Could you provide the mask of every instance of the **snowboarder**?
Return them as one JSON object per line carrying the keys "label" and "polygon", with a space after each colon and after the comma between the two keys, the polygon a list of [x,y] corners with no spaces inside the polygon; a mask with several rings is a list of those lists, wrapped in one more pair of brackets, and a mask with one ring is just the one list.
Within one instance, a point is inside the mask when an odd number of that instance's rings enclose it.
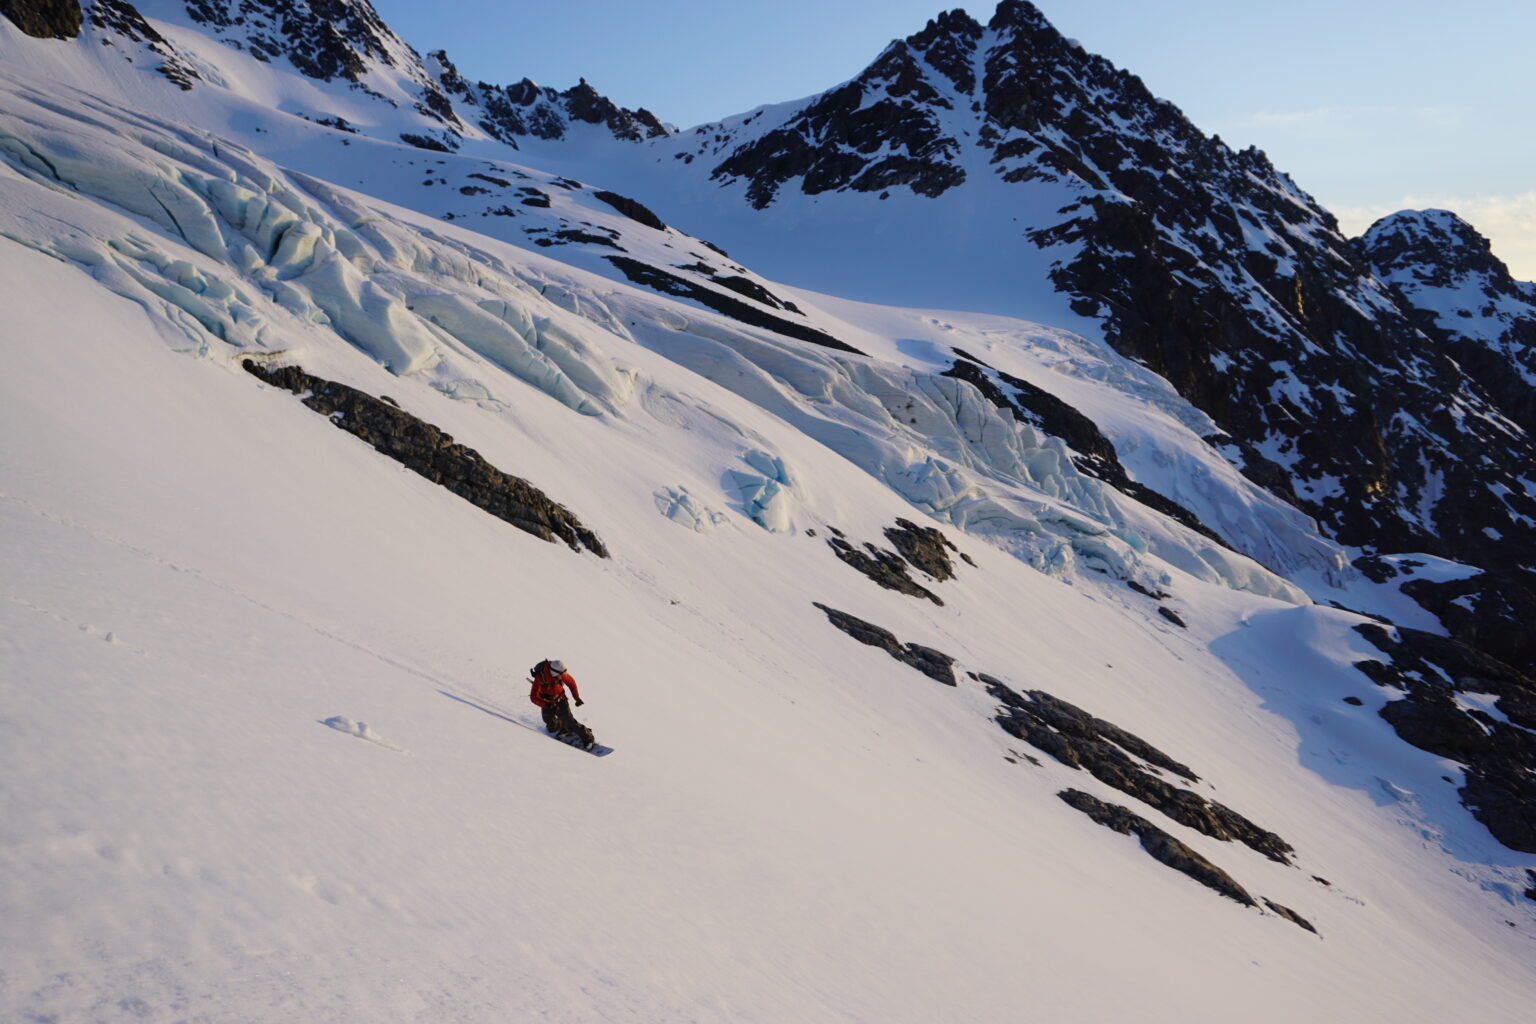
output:
{"label": "snowboarder", "polygon": [[531,670],[530,701],[540,708],[546,728],[554,736],[588,749],[594,745],[595,737],[589,728],[576,721],[571,710],[571,700],[566,697],[565,688],[569,687],[576,707],[583,704],[576,681],[567,671],[563,662],[557,659],[543,660]]}

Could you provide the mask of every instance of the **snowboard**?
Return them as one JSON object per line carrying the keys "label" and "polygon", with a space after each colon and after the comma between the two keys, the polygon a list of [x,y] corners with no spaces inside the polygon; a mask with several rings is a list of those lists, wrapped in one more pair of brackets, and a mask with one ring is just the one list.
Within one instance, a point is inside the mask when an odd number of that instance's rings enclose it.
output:
{"label": "snowboard", "polygon": [[612,753],[614,748],[593,742],[592,746],[586,746],[579,735],[567,733],[555,736],[553,738],[567,745],[597,757],[602,757]]}

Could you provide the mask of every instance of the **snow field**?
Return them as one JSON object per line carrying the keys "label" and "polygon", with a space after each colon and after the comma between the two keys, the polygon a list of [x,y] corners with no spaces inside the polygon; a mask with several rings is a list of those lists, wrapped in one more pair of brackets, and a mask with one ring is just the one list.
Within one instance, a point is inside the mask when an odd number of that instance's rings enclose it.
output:
{"label": "snow field", "polygon": [[[1065,454],[933,376],[955,344],[1064,396],[1103,426],[1136,476],[1228,528],[1239,544],[1325,594],[1339,553],[1192,443],[1201,420],[1155,380],[1080,337],[1005,318],[875,307],[770,285],[876,359],[842,359],[619,284],[599,260],[436,219],[460,208],[421,187],[427,153],[329,132],[288,113],[377,116],[383,105],[285,74],[173,25],[166,33],[218,85],[186,95],[106,52],[63,57],[0,26],[5,83],[0,168],[0,582],[0,1019],[781,1021],[1178,1020],[1518,1021],[1529,1015],[1536,916],[1519,892],[1535,859],[1504,851],[1457,803],[1453,767],[1403,745],[1373,712],[1388,696],[1348,664],[1377,653],[1350,631],[1356,617],[1305,603],[1289,584],[1122,501],[1062,466]],[[283,360],[394,400],[573,509],[615,552],[608,562],[530,538],[413,475],[237,367],[244,355]],[[1003,734],[971,669],[1051,692],[1144,737],[1203,776],[1196,787],[1296,845],[1297,868],[1189,831]],[[807,239],[807,199],[771,212],[761,269],[828,284],[865,298],[902,298],[921,263],[893,247],[872,264],[847,259],[890,208],[871,198],[821,238]],[[884,526],[927,512],[977,564],[935,588],[943,608],[875,588],[826,550],[826,526],[881,544]],[[1069,785],[1133,806],[1263,895],[1312,919],[1322,938],[1206,891],[1055,799]],[[599,761],[539,736],[522,672],[547,655],[568,660],[588,700],[580,715],[617,753]],[[947,689],[833,629],[815,599],[958,657],[962,685]],[[686,236],[640,232],[576,194],[556,198],[656,257]],[[1165,582],[1187,632],[1097,567]],[[702,198],[680,205],[734,252],[744,228]],[[915,228],[928,253],[965,254],[937,205]],[[658,507],[657,494],[687,492],[714,528],[700,532]],[[483,141],[435,164],[445,176],[509,154]],[[1017,274],[1000,258],[971,285],[994,298]],[[62,186],[28,146],[77,158]],[[1056,296],[1016,295],[1017,312],[1055,315]]]}
{"label": "snow field", "polygon": [[[1362,792],[1293,768],[1273,777],[1297,735],[1186,637],[1122,609],[1110,592],[1046,578],[969,537],[951,536],[981,564],[938,588],[949,603],[937,613],[868,584],[803,535],[770,535],[742,517],[704,536],[665,520],[630,478],[648,475],[621,431],[548,403],[566,427],[530,445],[478,406],[441,402],[407,379],[391,386],[403,405],[429,400],[455,435],[550,487],[616,550],[610,563],[531,539],[406,473],[281,394],[231,369],[167,350],[143,315],[69,268],[10,247],[15,278],[73,310],[69,332],[39,303],[8,308],[5,400],[6,458],[6,795],[6,1012],[216,1017],[462,1020],[541,1014],[556,1020],[996,1019],[1025,1004],[1109,1020],[1155,1004],[1168,1019],[1216,1019],[1257,992],[1278,1016],[1346,1007],[1355,1019],[1427,1019],[1471,998],[1460,972],[1473,972],[1486,1019],[1519,1019],[1512,951],[1474,938],[1465,881],[1444,878],[1444,854],[1382,844],[1401,829]],[[1217,784],[1217,797],[1289,838],[1336,892],[1242,850],[1178,831],[1250,887],[1312,917],[1325,942],[1202,890],[1053,799],[1060,785],[1099,786],[1059,766],[1008,765],[1001,754],[1019,745],[986,720],[990,701],[971,683],[948,690],[835,632],[808,602],[814,596],[1023,686],[1039,685],[1150,738]],[[462,702],[468,698],[535,723],[517,680],[525,664],[556,653],[571,662],[589,700],[584,717],[618,753],[599,762]],[[811,479],[838,481],[813,493],[853,537],[869,537],[906,507],[861,474],[826,475],[829,455],[764,421],[765,433]],[[1225,604],[1276,605],[1179,581],[1197,628],[1217,631]],[[321,726],[334,713],[365,722],[411,757]],[[341,348],[321,368],[369,385],[380,370]],[[753,409],[697,381],[721,411],[751,423]],[[1098,962],[1114,981],[1083,1003]],[[1434,949],[1468,949],[1441,969]],[[1396,747],[1392,763],[1431,760]]]}

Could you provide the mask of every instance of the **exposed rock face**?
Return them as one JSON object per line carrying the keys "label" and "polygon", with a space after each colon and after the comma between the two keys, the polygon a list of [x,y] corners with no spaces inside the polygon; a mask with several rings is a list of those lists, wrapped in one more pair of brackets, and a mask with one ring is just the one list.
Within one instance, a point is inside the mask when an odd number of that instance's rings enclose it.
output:
{"label": "exposed rock face", "polygon": [[506,522],[549,542],[562,541],[576,551],[585,549],[605,558],[609,555],[601,540],[567,509],[551,501],[542,491],[522,479],[503,473],[485,461],[477,452],[455,442],[438,428],[406,413],[392,404],[339,383],[314,377],[295,367],[266,368],[250,359],[241,364],[249,373],[273,385],[299,394],[305,405],[413,471]]}
{"label": "exposed rock face", "polygon": [[449,153],[454,152],[457,147],[444,140],[428,135],[416,133],[400,133],[400,140],[417,148],[436,152]]}
{"label": "exposed rock face", "polygon": [[930,600],[937,605],[943,606],[942,599],[912,579],[908,571],[908,563],[899,555],[866,542],[862,548],[855,547],[839,532],[835,536],[828,538],[827,543],[839,559],[882,587],[912,596]]}
{"label": "exposed rock face", "polygon": [[[1186,875],[1226,897],[1248,907],[1257,907],[1258,903],[1233,877],[1206,858],[1162,829],[1125,807],[1106,802],[1080,790],[1068,789],[1057,793],[1059,798],[1097,823],[1122,834],[1136,835],[1143,849],[1157,861]],[[1294,911],[1265,898],[1261,902],[1273,913],[1314,934],[1318,931],[1309,921]]]}
{"label": "exposed rock face", "polygon": [[[1524,853],[1536,853],[1536,682],[1508,666],[1457,641],[1402,627],[1394,633],[1372,623],[1355,629],[1389,657],[1389,662],[1365,661],[1355,665],[1378,684],[1405,690],[1404,698],[1386,704],[1380,712],[1404,741],[1431,753],[1463,763],[1466,781],[1460,793],[1463,804],[1504,845]],[[1484,709],[1492,697],[1491,712]]]}
{"label": "exposed rock face", "polygon": [[1153,858],[1244,906],[1255,907],[1257,902],[1235,879],[1204,857],[1146,819],[1121,806],[1108,803],[1079,790],[1069,789],[1057,793],[1061,799],[1099,824],[1126,835],[1135,834],[1143,847]]}
{"label": "exposed rock face", "polygon": [[1479,565],[1536,565],[1536,499],[1524,482],[1536,454],[1529,432],[1510,428],[1519,411],[1467,373],[1374,274],[1331,216],[1256,150],[1237,152],[1195,128],[1176,107],[1153,97],[1138,79],[1065,39],[1027,1],[1004,0],[985,26],[955,11],[891,46],[853,80],[789,111],[773,110],[678,137],[678,158],[708,161],[714,177],[762,208],[799,193],[910,191],[925,198],[985,186],[989,210],[1001,217],[1008,205],[996,182],[1015,186],[1021,209],[1058,211],[1028,228],[1028,238],[1055,258],[1050,280],[1081,314],[1099,319],[1114,347],[1163,376],[1219,425],[1218,450],[1259,484],[1298,506],[1342,542],[1387,551],[1426,551]]}
{"label": "exposed rock face", "polygon": [[369,57],[387,66],[394,63],[390,41],[399,42],[367,0],[341,0],[337,2],[297,0],[185,0],[189,15],[238,49],[243,49],[261,60],[270,61],[285,57],[304,75],[326,81],[341,78],[356,81],[366,70]]}
{"label": "exposed rock face", "polygon": [[690,299],[718,312],[749,325],[763,328],[804,341],[840,351],[863,355],[859,350],[820,330],[776,316],[758,307],[646,263],[623,256],[614,256],[606,258],[632,282],[668,294]]}
{"label": "exposed rock face", "polygon": [[1291,909],[1265,898],[1263,902],[1271,911],[1304,929],[1314,934],[1318,934],[1316,928],[1306,919]]}
{"label": "exposed rock face", "polygon": [[[965,181],[958,144],[946,135],[937,111],[951,109],[952,104],[924,75],[920,61],[931,44],[949,41],[945,32],[935,29],[926,46],[921,35],[892,43],[880,57],[856,79],[820,97],[783,125],[736,150],[714,168],[715,177],[748,179],[747,196],[758,209],[767,206],[786,182],[796,178],[806,194],[843,189],[871,192],[903,185],[924,196],[936,196]],[[944,16],[945,24],[957,32],[980,36],[980,27],[959,11]]]}
{"label": "exposed rock face", "polygon": [[637,141],[666,134],[666,129],[654,115],[644,108],[632,111],[619,107],[588,84],[584,78],[575,86],[559,94],[572,119],[595,125],[605,125],[617,138],[628,141]]}
{"label": "exposed rock face", "polygon": [[1003,706],[995,720],[1006,731],[1072,768],[1087,770],[1092,776],[1156,809],[1176,821],[1222,841],[1239,841],[1276,862],[1288,864],[1293,847],[1279,836],[1260,827],[1229,808],[1162,780],[1144,765],[1170,772],[1191,781],[1199,781],[1192,771],[1138,737],[1045,692],[1034,689],[1021,695],[994,677],[979,673],[976,677]]}
{"label": "exposed rock face", "polygon": [[484,82],[471,83],[463,77],[443,50],[430,52],[438,86],[447,95],[475,109],[470,114],[487,134],[517,149],[517,139],[529,137],[547,140],[566,138],[573,122],[604,126],[617,140],[635,142],[667,135],[667,129],[649,110],[620,108],[581,78],[578,85],[563,91],[541,86],[526,78],[513,85],[499,86]]}
{"label": "exposed rock face", "polygon": [[[1087,768],[1096,778],[1140,799],[1183,824],[1222,840],[1236,839],[1279,863],[1289,864],[1290,845],[1219,804],[1210,803],[1193,793],[1170,785],[1151,773],[1164,770],[1194,783],[1199,779],[1190,769],[1134,735],[1039,690],[1021,696],[991,676],[970,673],[1006,705],[996,720],[1004,729],[1073,768]],[[1135,834],[1152,857],[1245,906],[1258,907],[1258,902],[1226,872],[1164,830],[1125,807],[1108,803],[1079,790],[1070,789],[1057,793],[1061,799],[1096,822],[1124,834]],[[956,687],[952,658],[934,649],[911,643],[903,645],[892,632],[818,602],[817,606],[835,627],[862,643],[878,648],[940,682]],[[1317,931],[1304,917],[1266,899],[1269,910],[1311,932]]]}
{"label": "exposed rock face", "polygon": [[1455,214],[1443,210],[1402,211],[1376,222],[1355,244],[1369,267],[1394,289],[1418,326],[1439,344],[1495,400],[1500,408],[1529,434],[1536,434],[1536,283],[1515,281],[1481,234]]}
{"label": "exposed rock face", "polygon": [[1536,631],[1532,627],[1532,618],[1536,611],[1536,573],[1513,569],[1487,571],[1464,579],[1444,582],[1420,579],[1403,584],[1400,589],[1438,617],[1452,637],[1509,665],[1529,678],[1536,678]]}
{"label": "exposed rock face", "polygon": [[947,552],[957,550],[937,528],[925,528],[899,517],[895,526],[884,529],[885,536],[897,548],[895,552],[866,543],[860,548],[849,542],[841,531],[833,527],[827,543],[840,559],[884,588],[933,601],[937,605],[944,605],[942,599],[912,578],[908,568],[916,568],[938,582],[954,578],[954,569]]}
{"label": "exposed rock face", "polygon": [[958,550],[939,529],[931,527],[922,527],[904,518],[898,518],[894,526],[884,529],[884,534],[906,561],[939,582],[954,578],[954,568],[949,556],[949,552]]}
{"label": "exposed rock face", "polygon": [[659,231],[665,231],[667,226],[655,213],[634,199],[609,191],[599,190],[593,193],[594,197],[607,204],[635,221]]}
{"label": "exposed rock face", "polygon": [[737,275],[723,275],[711,272],[706,268],[705,273],[713,282],[738,294],[770,307],[785,310],[803,315],[794,303],[781,299],[766,288],[745,276]]}
{"label": "exposed rock face", "polygon": [[866,621],[816,602],[815,606],[823,611],[834,626],[860,642],[883,649],[894,658],[914,668],[936,681],[952,687],[959,686],[953,672],[954,659],[935,649],[914,643],[903,644],[889,631]]}
{"label": "exposed rock face", "polygon": [[82,24],[82,13],[78,0],[0,0],[0,14],[4,14],[23,32],[36,38],[74,39],[79,34]]}

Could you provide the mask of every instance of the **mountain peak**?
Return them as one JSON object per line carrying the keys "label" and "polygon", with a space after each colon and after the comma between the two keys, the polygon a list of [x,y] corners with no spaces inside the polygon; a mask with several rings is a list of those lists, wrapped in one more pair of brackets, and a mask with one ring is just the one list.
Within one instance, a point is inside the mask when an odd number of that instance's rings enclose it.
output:
{"label": "mountain peak", "polygon": [[1536,284],[1515,281],[1484,236],[1456,213],[1440,209],[1398,211],[1374,223],[1354,244],[1374,273],[1392,289],[1419,326],[1497,401],[1503,413],[1536,437]]}
{"label": "mountain peak", "polygon": [[954,8],[943,12],[928,21],[924,29],[907,38],[907,42],[924,49],[940,36],[977,37],[983,30],[983,26],[962,9]]}
{"label": "mountain peak", "polygon": [[1360,238],[1360,244],[1381,276],[1395,278],[1399,271],[1410,271],[1425,283],[1449,282],[1450,278],[1470,273],[1483,274],[1501,282],[1512,281],[1506,265],[1493,254],[1490,242],[1470,224],[1455,213],[1441,209],[1399,211],[1378,220]]}
{"label": "mountain peak", "polygon": [[1000,0],[989,23],[989,28],[998,29],[1007,27],[1026,28],[1034,30],[1046,30],[1060,38],[1059,34],[1035,5],[1027,0]]}

